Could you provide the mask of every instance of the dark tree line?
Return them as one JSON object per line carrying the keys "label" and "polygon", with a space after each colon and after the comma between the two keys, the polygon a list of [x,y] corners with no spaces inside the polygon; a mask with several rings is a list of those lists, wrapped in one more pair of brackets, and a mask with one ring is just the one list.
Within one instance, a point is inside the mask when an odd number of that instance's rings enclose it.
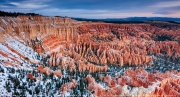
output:
{"label": "dark tree line", "polygon": [[27,16],[31,15],[32,16],[39,15],[41,14],[31,13],[27,13],[13,12],[9,12],[1,11],[0,9],[0,16],[4,16],[5,18],[5,16],[16,17],[20,15],[27,15]]}

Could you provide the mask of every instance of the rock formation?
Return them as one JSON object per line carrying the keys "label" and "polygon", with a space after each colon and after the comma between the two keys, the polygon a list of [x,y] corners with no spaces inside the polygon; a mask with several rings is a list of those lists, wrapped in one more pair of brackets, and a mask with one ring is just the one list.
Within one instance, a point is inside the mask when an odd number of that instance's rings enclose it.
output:
{"label": "rock formation", "polygon": [[[175,71],[167,71],[166,73],[154,72],[148,73],[144,68],[140,68],[135,70],[129,70],[131,69],[126,70],[124,75],[117,80],[108,75],[104,76],[103,82],[107,83],[108,84],[106,88],[106,90],[96,83],[95,79],[91,76],[89,75],[88,74],[84,80],[88,83],[88,85],[87,89],[92,92],[94,96],[100,96],[104,97],[109,96],[107,97],[114,96],[130,96],[134,95],[134,93],[139,96],[141,96],[145,95],[149,97],[150,96],[162,95],[163,96],[179,96],[179,81],[180,79],[178,78],[179,72]],[[125,88],[128,86],[132,88],[129,89]],[[135,90],[139,88],[139,90],[137,91]],[[118,83],[119,85],[119,86],[115,84]],[[174,75],[176,76],[173,76]],[[129,93],[126,93],[127,92]]]}
{"label": "rock formation", "polygon": [[[179,66],[180,60],[180,37],[179,24],[164,22],[156,22],[154,21],[137,24],[132,23],[128,24],[116,24],[110,23],[77,21],[67,17],[48,17],[37,15],[23,15],[15,17],[0,17],[0,73],[1,71],[0,78],[1,79],[6,81],[6,86],[2,86],[6,94],[9,89],[19,89],[9,93],[14,94],[18,94],[17,91],[24,93],[21,88],[26,88],[28,95],[33,95],[35,92],[37,95],[46,94],[49,96],[70,96],[70,94],[80,94],[85,96],[92,95],[99,97],[130,96],[134,95],[143,96],[158,96],[156,95],[165,96],[180,96]],[[26,80],[28,84],[24,84],[24,80]],[[18,81],[18,78],[22,78],[23,80]],[[18,77],[14,76],[18,74]]]}
{"label": "rock formation", "polygon": [[70,92],[73,87],[74,89],[77,85],[77,84],[76,80],[72,79],[72,82],[67,83],[62,85],[62,90],[61,88],[62,94],[65,94],[66,91]]}

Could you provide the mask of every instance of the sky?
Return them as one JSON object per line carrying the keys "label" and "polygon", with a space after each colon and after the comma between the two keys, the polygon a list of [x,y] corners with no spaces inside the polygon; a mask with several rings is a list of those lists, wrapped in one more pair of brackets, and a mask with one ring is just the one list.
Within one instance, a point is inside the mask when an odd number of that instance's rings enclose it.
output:
{"label": "sky", "polygon": [[180,0],[0,0],[0,10],[10,12],[15,12],[32,13],[36,13],[48,16],[66,16],[70,17],[91,18],[116,18],[137,17],[180,17]]}

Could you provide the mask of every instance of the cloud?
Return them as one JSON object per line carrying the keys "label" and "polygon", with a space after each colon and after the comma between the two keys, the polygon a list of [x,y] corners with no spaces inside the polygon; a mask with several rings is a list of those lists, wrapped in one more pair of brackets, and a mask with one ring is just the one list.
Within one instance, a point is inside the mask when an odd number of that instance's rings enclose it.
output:
{"label": "cloud", "polygon": [[110,10],[98,10],[92,9],[94,10],[86,9],[87,10],[83,9],[65,9],[51,8],[53,9],[47,8],[49,9],[44,9],[36,11],[38,13],[40,13],[44,15],[52,16],[57,15],[57,13],[61,16],[68,16],[75,17],[90,18],[109,18],[107,17],[115,18],[130,17],[130,16],[135,17],[141,16],[144,17],[154,16],[154,14],[150,12],[132,12],[130,13],[126,12],[122,12]]}
{"label": "cloud", "polygon": [[23,3],[11,2],[12,3],[8,3],[14,5],[18,8],[31,9],[43,8],[49,6],[45,4],[41,4],[29,3]]}
{"label": "cloud", "polygon": [[109,10],[96,10],[82,9],[65,9],[51,8],[46,8],[48,9],[44,9],[35,11],[35,12],[40,13],[46,15],[52,16],[57,15],[57,13],[62,16],[70,16],[68,15],[73,16],[81,16],[85,14],[89,15],[94,14],[100,14],[109,13],[109,14],[113,12]]}
{"label": "cloud", "polygon": [[155,12],[152,14],[157,14],[168,15],[174,13],[172,12],[165,11],[161,11],[159,12]]}
{"label": "cloud", "polygon": [[3,9],[4,11],[17,12],[23,12],[25,13],[30,12],[34,12],[34,10],[36,10],[44,8],[50,6],[46,3],[50,0],[43,0],[43,3],[42,1],[34,0],[9,0],[11,1],[2,2],[0,5],[0,9]]}
{"label": "cloud", "polygon": [[156,11],[155,9],[154,14],[158,14],[165,15],[171,17],[179,17],[180,15],[180,1],[168,1],[166,2],[161,2],[155,5],[151,6],[152,7],[156,8]]}
{"label": "cloud", "polygon": [[151,7],[162,8],[170,7],[173,7],[180,6],[180,1],[179,0],[175,1],[171,0],[172,1],[166,1],[160,2],[154,5],[149,6]]}
{"label": "cloud", "polygon": [[180,5],[180,1],[178,0],[127,0],[64,0],[14,0],[8,0],[4,1],[0,0],[0,9],[1,9],[5,11],[9,11],[14,12],[12,11],[19,12],[32,12],[44,15],[52,16],[56,15],[65,16],[75,17],[94,18],[111,18],[128,17],[132,17],[137,16],[142,17],[140,16],[147,17],[152,17],[156,16],[161,17],[159,16],[168,17],[180,17],[179,13],[180,9],[180,8],[178,8]]}

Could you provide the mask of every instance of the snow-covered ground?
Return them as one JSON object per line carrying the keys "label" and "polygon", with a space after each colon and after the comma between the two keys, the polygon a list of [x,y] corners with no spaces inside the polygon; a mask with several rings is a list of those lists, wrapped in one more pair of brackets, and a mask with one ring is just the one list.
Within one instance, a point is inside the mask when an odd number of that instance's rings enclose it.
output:
{"label": "snow-covered ground", "polygon": [[[28,47],[24,41],[25,40],[23,40],[17,36],[12,36],[7,34],[2,37],[4,37],[8,40],[5,41],[5,43],[0,43],[0,52],[1,52],[6,55],[8,56],[5,56],[1,54],[0,55],[0,60],[3,62],[10,62],[17,65],[22,68],[26,68],[30,69],[32,64],[36,63],[40,63],[40,62],[43,57],[36,52],[30,47]],[[24,57],[30,60],[31,60],[30,62],[24,59]],[[31,63],[31,61],[35,62],[33,63]],[[15,51],[17,52],[14,52]]]}
{"label": "snow-covered ground", "polygon": [[23,55],[29,58],[30,59],[37,61],[39,61],[39,59],[37,59],[37,57],[38,53],[34,52],[34,50],[26,45],[25,46],[25,42],[19,38],[18,37],[17,35],[15,38],[14,38],[9,35],[4,36],[7,38],[7,41],[5,42],[6,44],[14,49]]}

